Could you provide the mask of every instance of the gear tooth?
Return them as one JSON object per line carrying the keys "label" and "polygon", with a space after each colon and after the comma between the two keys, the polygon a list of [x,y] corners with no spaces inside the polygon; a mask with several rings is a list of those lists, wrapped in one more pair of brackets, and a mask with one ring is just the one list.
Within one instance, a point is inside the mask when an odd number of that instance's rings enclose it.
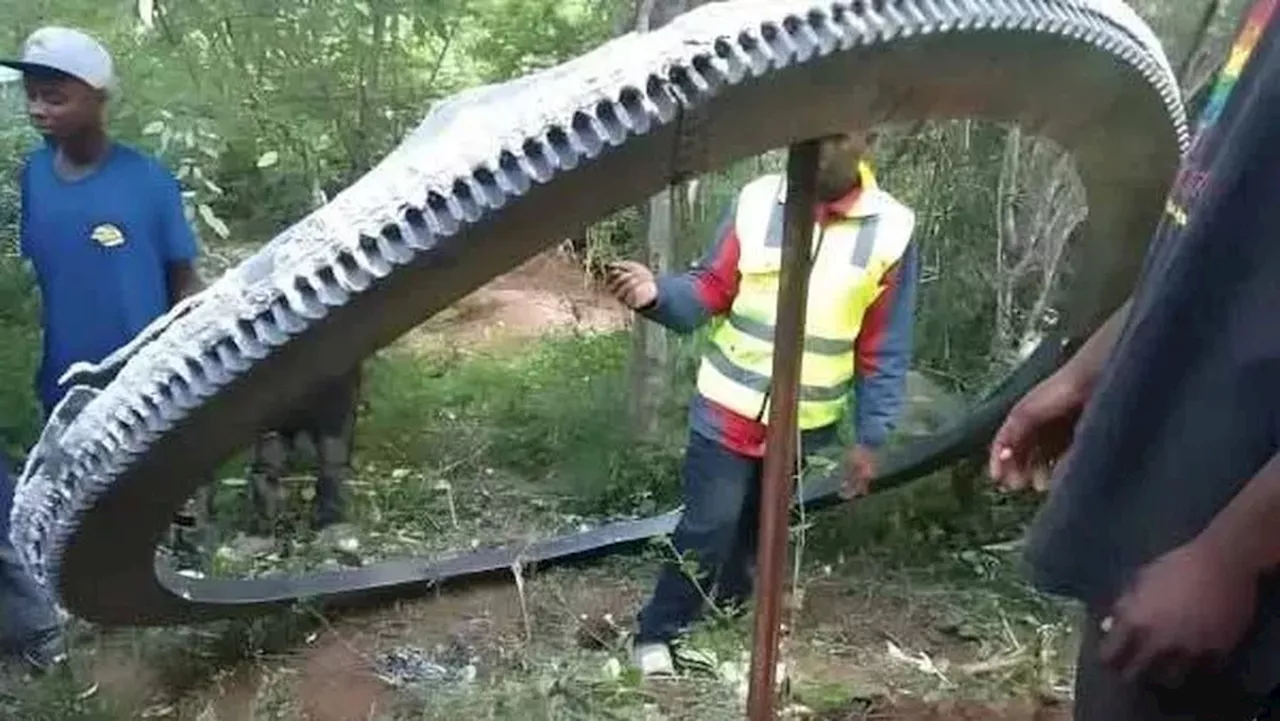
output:
{"label": "gear tooth", "polygon": [[251,366],[239,347],[232,338],[228,337],[218,344],[215,349],[220,366],[228,372],[230,379],[247,371]]}
{"label": "gear tooth", "polygon": [[278,347],[284,345],[289,339],[289,334],[276,324],[273,315],[264,315],[253,318],[253,332],[264,344],[270,347]]}
{"label": "gear tooth", "polygon": [[257,336],[252,319],[241,319],[235,323],[231,332],[231,336],[234,343],[239,349],[242,355],[249,361],[261,360],[269,355],[269,347]]}
{"label": "gear tooth", "polygon": [[416,251],[425,251],[435,248],[437,237],[431,228],[431,224],[427,216],[420,208],[411,207],[404,210],[404,239],[407,245]]}
{"label": "gear tooth", "polygon": [[284,293],[290,310],[299,318],[312,321],[318,320],[327,315],[327,309],[321,299],[314,280],[306,274],[300,274],[294,277],[292,285],[285,288]]}
{"label": "gear tooth", "polygon": [[427,207],[424,214],[428,224],[433,234],[443,236],[452,236],[460,230],[460,224],[453,212],[449,200],[441,194],[433,191],[427,196]]}
{"label": "gear tooth", "polygon": [[521,196],[527,193],[532,184],[531,180],[521,167],[521,161],[512,151],[504,149],[498,159],[498,169],[495,173],[495,178],[500,187],[510,196]]}
{"label": "gear tooth", "polygon": [[412,261],[416,254],[413,245],[409,242],[408,237],[413,231],[406,227],[407,220],[403,211],[400,220],[386,225],[374,240],[376,244],[376,251],[380,258],[390,265],[401,266],[405,265]]}
{"label": "gear tooth", "polygon": [[[368,256],[363,252],[358,255],[350,249],[342,249],[335,257],[330,267],[337,285],[348,295],[361,293],[371,287],[376,277],[384,277],[390,270],[389,265],[384,262],[375,264],[369,262]],[[360,242],[362,251],[365,239],[361,237]]]}
{"label": "gear tooth", "polygon": [[346,304],[350,296],[338,278],[335,269],[332,265],[322,265],[314,270],[308,277],[311,287],[315,290],[317,299],[327,308],[339,307]]}

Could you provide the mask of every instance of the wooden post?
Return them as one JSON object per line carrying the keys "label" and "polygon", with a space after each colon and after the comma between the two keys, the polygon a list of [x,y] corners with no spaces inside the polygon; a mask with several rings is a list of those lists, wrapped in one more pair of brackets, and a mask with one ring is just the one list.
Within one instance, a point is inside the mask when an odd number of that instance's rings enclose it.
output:
{"label": "wooden post", "polygon": [[766,448],[762,474],[756,594],[755,630],[747,714],[750,721],[774,721],[775,673],[778,650],[782,595],[794,471],[798,452],[796,424],[801,358],[812,250],[818,157],[818,141],[806,141],[789,147],[779,287]]}

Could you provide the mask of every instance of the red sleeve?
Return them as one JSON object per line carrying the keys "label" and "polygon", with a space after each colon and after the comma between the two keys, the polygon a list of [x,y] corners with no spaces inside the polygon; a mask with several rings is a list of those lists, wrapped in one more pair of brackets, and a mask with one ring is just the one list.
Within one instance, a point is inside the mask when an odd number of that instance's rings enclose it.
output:
{"label": "red sleeve", "polygon": [[868,376],[876,374],[879,370],[879,352],[888,330],[890,316],[895,305],[900,273],[900,265],[895,263],[882,277],[880,294],[865,313],[859,334],[855,340],[856,367],[860,376]]}
{"label": "red sleeve", "polygon": [[731,224],[724,229],[716,246],[704,261],[701,267],[695,272],[694,285],[698,298],[711,315],[725,314],[731,307],[738,292],[739,282],[738,264],[740,256],[740,242]]}

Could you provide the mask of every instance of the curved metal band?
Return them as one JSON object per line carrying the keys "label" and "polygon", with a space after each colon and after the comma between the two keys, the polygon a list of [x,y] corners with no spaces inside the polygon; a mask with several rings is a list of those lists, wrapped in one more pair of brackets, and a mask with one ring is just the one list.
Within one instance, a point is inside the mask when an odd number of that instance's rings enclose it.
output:
{"label": "curved metal band", "polygon": [[[339,604],[376,595],[417,593],[429,584],[509,567],[513,550],[480,551],[432,563],[412,560],[285,580],[194,581],[155,571],[154,550],[173,512],[196,490],[204,473],[250,442],[255,428],[301,399],[313,383],[332,378],[491,278],[602,216],[657,191],[678,171],[699,172],[805,137],[886,122],[965,117],[1011,121],[1055,140],[1073,153],[1090,200],[1090,217],[1076,239],[1075,272],[1064,331],[1069,339],[1083,338],[1128,294],[1186,141],[1186,124],[1174,78],[1153,35],[1117,0],[918,0],[833,2],[734,0],[705,6],[655,32],[622,37],[570,63],[511,82],[467,91],[438,106],[403,144],[359,182],[284,233],[98,367],[83,370],[81,378],[114,378],[99,391],[80,391],[69,397],[31,455],[14,504],[13,541],[36,578],[53,586],[68,610],[91,621],[118,624],[165,624],[251,613],[305,596]],[[902,455],[879,485],[913,477],[981,443],[1016,395],[991,398],[971,419]],[[561,560],[645,537],[675,522],[670,515],[535,544],[520,556],[530,562]],[[1056,367],[1058,351],[1047,346],[1016,374],[1010,388],[1028,387]],[[681,109],[697,109],[700,153],[676,155]],[[818,506],[831,500],[829,487],[807,499]]]}

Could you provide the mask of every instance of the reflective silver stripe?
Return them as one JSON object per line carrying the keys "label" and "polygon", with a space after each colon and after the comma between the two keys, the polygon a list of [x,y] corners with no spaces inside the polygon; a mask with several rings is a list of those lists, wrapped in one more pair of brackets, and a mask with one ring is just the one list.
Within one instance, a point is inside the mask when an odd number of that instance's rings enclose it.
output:
{"label": "reflective silver stripe", "polygon": [[[853,340],[839,340],[810,335],[806,335],[804,339],[804,352],[817,355],[842,356],[853,352]],[[748,318],[733,312],[728,319],[730,325],[744,334],[768,343],[773,344],[775,329],[773,325]]]}
{"label": "reflective silver stripe", "polygon": [[[860,219],[851,260],[851,264],[855,267],[865,269],[869,264],[874,250],[879,221],[878,216],[869,216]],[[780,249],[783,235],[784,205],[779,203],[774,206],[769,218],[764,241],[765,249]]]}
{"label": "reflective silver stripe", "polygon": [[[736,365],[725,355],[721,349],[713,344],[706,352],[705,357],[712,367],[728,378],[761,394],[769,392],[771,383],[770,377],[749,370]],[[848,390],[848,384],[846,383],[838,387],[820,387],[801,385],[800,390],[800,400],[807,402],[829,402],[844,399]]]}
{"label": "reflective silver stripe", "polygon": [[764,242],[765,248],[772,249],[780,249],[782,245],[785,203],[775,203],[771,212],[766,230]]}
{"label": "reflective silver stripe", "polygon": [[868,265],[873,254],[879,221],[878,217],[865,217],[862,221],[856,236],[851,262],[855,267],[865,269]]}

